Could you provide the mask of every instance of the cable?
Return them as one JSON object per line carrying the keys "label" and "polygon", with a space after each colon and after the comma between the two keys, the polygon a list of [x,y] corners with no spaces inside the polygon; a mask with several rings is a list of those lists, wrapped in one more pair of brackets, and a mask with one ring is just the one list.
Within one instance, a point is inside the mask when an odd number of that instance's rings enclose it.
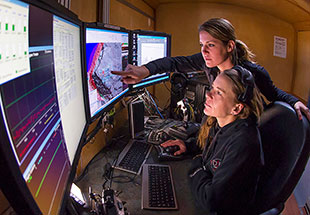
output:
{"label": "cable", "polygon": [[[135,175],[132,177],[124,175],[116,175],[118,176],[114,176],[109,180],[106,179],[103,184],[102,186],[104,190],[106,185],[106,184],[108,181],[112,181],[112,179],[114,183],[126,183],[135,182],[135,183],[133,184],[138,185],[140,184],[136,182],[135,181],[135,179],[137,175]],[[125,180],[114,180],[118,178],[123,179]]]}
{"label": "cable", "polygon": [[154,94],[150,93],[146,88],[144,89],[148,92],[145,92],[149,94],[152,99],[153,97],[154,102],[157,103],[160,101],[158,99]]}
{"label": "cable", "polygon": [[188,105],[190,114],[191,114],[191,117],[189,121],[195,122],[195,115],[194,110],[190,103],[186,104]]}
{"label": "cable", "polygon": [[[106,183],[109,182],[109,189],[112,189],[112,182],[117,183],[127,183],[134,182],[137,175],[138,174],[133,175],[135,176],[131,178],[132,177],[121,175],[113,176],[114,172],[114,170],[113,166],[116,164],[119,157],[119,153],[118,155],[114,160],[112,165],[108,162],[104,167],[105,170],[104,171],[103,178],[104,176],[105,180],[102,185],[102,188],[105,190]],[[120,180],[113,180],[117,178],[124,178],[125,180],[126,181]],[[134,184],[138,184],[137,182]]]}
{"label": "cable", "polygon": [[76,183],[80,181],[88,172],[88,168],[91,164],[95,163],[100,160],[101,160],[101,158],[97,160],[94,159],[106,148],[102,148],[88,163],[81,174],[82,175],[80,175],[74,179],[74,183]]}
{"label": "cable", "polygon": [[85,145],[96,135],[101,128],[102,126],[102,121],[105,117],[107,114],[108,113],[103,113],[105,114],[102,114],[96,125],[96,126],[89,134],[86,138],[86,140],[84,144]]}
{"label": "cable", "polygon": [[[75,183],[79,182],[88,172],[88,170],[89,166],[93,164],[102,159],[103,158],[100,158],[97,160],[94,159],[100,154],[108,147],[114,143],[116,141],[120,141],[123,137],[124,139],[125,135],[121,135],[123,136],[120,136],[116,138],[112,138],[111,141],[107,142],[106,143],[105,147],[102,148],[88,163],[81,174],[77,177],[74,180]],[[104,158],[105,158],[107,163],[109,163],[108,159],[104,153]]]}
{"label": "cable", "polygon": [[[110,181],[109,187],[111,190],[113,179],[112,181],[113,178],[114,168],[111,168]],[[119,156],[115,159],[114,158],[113,165],[115,165],[117,161]]]}
{"label": "cable", "polygon": [[145,89],[147,94],[148,94],[149,97],[152,101],[157,111],[162,119],[164,119],[164,118],[158,109],[158,108],[155,102],[149,93],[147,89]]}
{"label": "cable", "polygon": [[151,115],[152,115],[152,111],[151,107],[149,107],[145,102],[144,104],[147,108],[148,113]]}

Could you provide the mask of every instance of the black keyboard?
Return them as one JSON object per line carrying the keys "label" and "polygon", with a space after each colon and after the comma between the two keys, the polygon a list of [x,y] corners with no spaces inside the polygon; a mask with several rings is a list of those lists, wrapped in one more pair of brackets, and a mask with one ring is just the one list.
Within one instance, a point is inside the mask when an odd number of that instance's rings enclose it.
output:
{"label": "black keyboard", "polygon": [[130,140],[120,154],[117,162],[114,166],[114,168],[126,171],[135,174],[140,174],[142,167],[142,166],[145,162],[153,146],[145,142],[136,140]]}
{"label": "black keyboard", "polygon": [[169,165],[149,164],[144,164],[142,172],[142,209],[146,209],[169,210],[174,210],[178,209],[176,198],[171,170]]}

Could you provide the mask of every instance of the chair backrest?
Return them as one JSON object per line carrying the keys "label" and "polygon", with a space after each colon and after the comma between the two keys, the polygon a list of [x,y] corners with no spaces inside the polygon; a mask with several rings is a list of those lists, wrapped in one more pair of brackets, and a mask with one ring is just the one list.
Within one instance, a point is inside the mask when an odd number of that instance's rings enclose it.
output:
{"label": "chair backrest", "polygon": [[266,211],[282,203],[284,204],[294,189],[303,172],[309,157],[310,149],[310,133],[309,122],[304,115],[302,121],[298,120],[295,110],[290,106],[283,102],[276,102],[269,105],[264,112],[261,117],[259,125],[264,153],[265,163],[258,185],[256,199],[256,205],[259,213]]}

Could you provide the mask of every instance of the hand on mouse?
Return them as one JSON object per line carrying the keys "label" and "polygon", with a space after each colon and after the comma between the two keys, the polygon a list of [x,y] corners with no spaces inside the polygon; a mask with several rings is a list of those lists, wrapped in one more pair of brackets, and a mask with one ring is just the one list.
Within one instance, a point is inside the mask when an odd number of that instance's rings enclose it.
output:
{"label": "hand on mouse", "polygon": [[179,150],[173,153],[175,154],[172,155],[180,155],[185,152],[186,152],[187,149],[186,148],[185,144],[182,140],[178,139],[174,140],[169,140],[161,144],[161,146],[165,148],[169,146],[175,146],[175,145],[179,146]]}

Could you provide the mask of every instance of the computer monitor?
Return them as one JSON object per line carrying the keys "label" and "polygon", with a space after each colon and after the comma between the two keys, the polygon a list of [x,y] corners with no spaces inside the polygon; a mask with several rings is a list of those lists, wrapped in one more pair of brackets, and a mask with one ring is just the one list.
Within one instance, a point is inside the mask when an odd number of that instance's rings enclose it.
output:
{"label": "computer monitor", "polygon": [[85,23],[85,41],[86,45],[85,52],[86,71],[85,76],[84,75],[87,88],[87,96],[88,118],[90,122],[99,117],[103,112],[107,111],[129,91],[128,86],[121,81],[121,77],[112,74],[111,71],[120,71],[125,69],[128,63],[128,37],[129,39],[128,31],[122,28],[115,26],[105,25],[101,23]]}
{"label": "computer monitor", "polygon": [[21,214],[59,214],[64,208],[64,203],[70,189],[86,129],[86,120],[82,80],[81,35],[82,23],[69,13],[61,14],[56,10],[48,7],[40,1],[0,0],[0,69],[1,73],[0,80],[0,110],[1,144],[0,149],[1,171],[5,177],[1,184],[1,188],[14,209]]}
{"label": "computer monitor", "polygon": [[[131,37],[132,43],[131,41],[132,50],[131,48],[132,64],[139,66],[146,64],[151,61],[161,58],[170,56],[171,42],[171,35],[162,32],[150,31],[136,30],[131,32]],[[164,81],[169,80],[169,73],[162,73],[160,74],[153,75],[144,79],[140,82],[131,86],[132,90],[133,89],[149,86]]]}

